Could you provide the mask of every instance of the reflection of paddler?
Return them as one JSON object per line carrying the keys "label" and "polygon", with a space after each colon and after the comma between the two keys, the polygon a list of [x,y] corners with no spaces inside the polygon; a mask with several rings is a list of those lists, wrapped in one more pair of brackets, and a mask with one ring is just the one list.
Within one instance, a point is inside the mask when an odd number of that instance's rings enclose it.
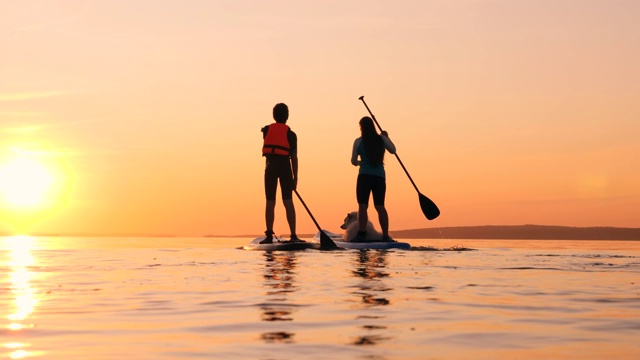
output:
{"label": "reflection of paddler", "polygon": [[264,278],[268,280],[267,285],[275,289],[275,291],[267,291],[267,295],[274,295],[285,294],[293,291],[294,269],[296,265],[296,261],[293,254],[275,254],[271,252],[265,252],[266,262],[267,260],[265,275],[264,273]]}
{"label": "reflection of paddler", "polygon": [[[386,292],[392,290],[386,287],[382,279],[389,276],[388,272],[383,271],[387,265],[387,252],[383,250],[360,250],[357,255],[354,261],[356,268],[351,272],[356,276],[364,280],[358,285],[359,291],[352,293],[359,297],[365,309],[376,306],[385,306],[391,304],[387,298],[376,296],[378,292]],[[385,330],[387,326],[382,326],[369,323],[359,327],[365,331],[365,335],[357,336],[351,343],[355,345],[372,345],[384,340],[390,339],[390,337],[371,332],[378,330],[378,331]],[[377,312],[374,316],[359,316],[358,319],[370,319],[372,320],[382,318]]]}
{"label": "reflection of paddler", "polygon": [[[292,311],[293,307],[285,303],[287,294],[298,290],[294,284],[295,276],[296,259],[294,253],[275,253],[267,251],[265,254],[265,268],[263,276],[265,280],[264,284],[267,288],[265,302],[261,305],[262,313],[262,321],[272,322],[281,321],[293,321]],[[291,342],[295,334],[283,331],[275,331],[261,334],[261,338],[267,342]]]}
{"label": "reflection of paddler", "polygon": [[389,276],[389,274],[381,270],[387,267],[386,258],[387,252],[383,250],[360,250],[357,254],[357,268],[353,271],[354,275],[367,279],[383,278]]}

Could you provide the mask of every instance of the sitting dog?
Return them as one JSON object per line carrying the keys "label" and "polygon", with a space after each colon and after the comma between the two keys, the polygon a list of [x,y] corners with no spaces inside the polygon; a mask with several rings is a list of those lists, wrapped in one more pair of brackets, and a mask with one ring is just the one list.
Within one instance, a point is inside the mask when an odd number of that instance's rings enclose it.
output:
{"label": "sitting dog", "polygon": [[[355,239],[358,232],[358,222],[357,211],[353,211],[348,213],[344,220],[344,223],[339,227],[345,231],[344,236],[345,241],[351,242]],[[366,240],[373,242],[378,241],[382,241],[382,234],[375,229],[371,221],[367,221],[366,230]]]}

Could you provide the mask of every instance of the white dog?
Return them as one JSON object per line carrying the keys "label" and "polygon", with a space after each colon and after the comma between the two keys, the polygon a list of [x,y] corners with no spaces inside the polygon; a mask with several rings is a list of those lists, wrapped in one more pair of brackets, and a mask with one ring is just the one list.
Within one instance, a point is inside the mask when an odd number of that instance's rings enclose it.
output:
{"label": "white dog", "polygon": [[[344,223],[339,227],[344,230],[345,230],[344,237],[346,241],[350,242],[354,240],[358,232],[358,222],[357,211],[353,211],[348,213],[344,220]],[[366,239],[369,241],[382,241],[382,234],[375,229],[371,221],[367,221],[366,230]]]}

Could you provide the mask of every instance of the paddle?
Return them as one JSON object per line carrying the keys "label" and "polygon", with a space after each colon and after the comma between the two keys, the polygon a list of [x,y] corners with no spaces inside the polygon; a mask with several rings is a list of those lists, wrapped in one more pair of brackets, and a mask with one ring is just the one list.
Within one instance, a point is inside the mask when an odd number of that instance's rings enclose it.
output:
{"label": "paddle", "polygon": [[[418,193],[419,197],[420,206],[424,215],[425,215],[428,220],[433,220],[440,215],[440,211],[434,202],[420,192],[417,186],[411,177],[409,173],[402,162],[397,153],[394,153],[395,156],[408,177],[411,183],[415,189]],[[359,98],[363,103],[366,108],[380,131],[383,131],[373,114],[364,100],[364,96],[360,96]]]}
{"label": "paddle", "polygon": [[334,250],[339,248],[337,246],[329,236],[325,234],[312,214],[306,204],[298,193],[297,189],[293,189],[293,190],[304,207],[310,216],[320,233],[320,250]]}

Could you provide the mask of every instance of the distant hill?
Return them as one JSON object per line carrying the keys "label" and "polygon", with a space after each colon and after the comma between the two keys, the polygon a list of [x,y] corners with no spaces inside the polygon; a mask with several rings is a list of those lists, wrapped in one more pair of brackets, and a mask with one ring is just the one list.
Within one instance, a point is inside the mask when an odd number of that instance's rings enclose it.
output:
{"label": "distant hill", "polygon": [[497,226],[489,225],[485,226],[445,227],[389,231],[394,238],[414,239],[528,239],[551,240],[640,240],[640,228],[596,227],[577,227],[533,225]]}

